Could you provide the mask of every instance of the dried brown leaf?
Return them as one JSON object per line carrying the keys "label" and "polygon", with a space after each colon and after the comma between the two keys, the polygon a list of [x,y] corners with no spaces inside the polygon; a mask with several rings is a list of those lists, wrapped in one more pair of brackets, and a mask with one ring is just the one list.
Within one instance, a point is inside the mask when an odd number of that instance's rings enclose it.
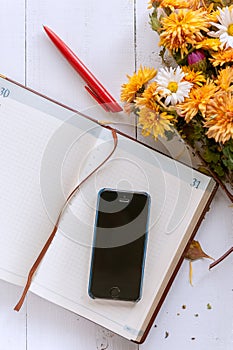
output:
{"label": "dried brown leaf", "polygon": [[207,255],[203,250],[199,242],[194,240],[190,243],[190,244],[186,253],[185,254],[185,258],[189,260],[190,260],[189,265],[189,281],[191,285],[193,285],[192,280],[193,274],[192,261],[203,258],[208,258],[214,260],[211,256]]}
{"label": "dried brown leaf", "polygon": [[192,261],[203,258],[208,258],[214,260],[211,256],[207,255],[203,250],[199,242],[194,240],[190,243],[188,250],[185,254],[185,258],[188,259]]}

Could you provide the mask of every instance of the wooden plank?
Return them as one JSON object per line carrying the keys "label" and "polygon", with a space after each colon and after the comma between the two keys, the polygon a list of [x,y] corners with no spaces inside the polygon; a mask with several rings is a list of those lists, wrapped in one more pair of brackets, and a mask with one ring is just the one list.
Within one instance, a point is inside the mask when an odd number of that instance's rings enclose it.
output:
{"label": "wooden plank", "polygon": [[136,64],[137,70],[140,65],[153,67],[157,68],[161,66],[161,60],[158,54],[160,49],[158,44],[159,42],[159,38],[157,33],[151,30],[149,22],[149,15],[151,12],[151,10],[147,9],[148,5],[148,0],[141,0],[136,2],[136,49]]}
{"label": "wooden plank", "polygon": [[9,349],[26,350],[26,303],[19,314],[13,310],[13,309],[16,302],[20,294],[21,288],[0,280],[0,349]]}
{"label": "wooden plank", "polygon": [[[25,78],[25,1],[23,0],[11,1],[1,0],[0,27],[1,57],[1,68],[0,73],[18,81],[24,84]],[[13,309],[21,290],[19,287],[10,284],[0,280],[0,349],[11,349],[26,350],[26,304],[18,315]]]}
{"label": "wooden plank", "polygon": [[136,350],[138,346],[87,320],[77,315],[42,299],[37,296],[30,294],[28,297],[28,341],[27,345],[29,350],[35,350],[39,349],[48,350],[54,349],[59,350],[67,349],[71,350],[76,349],[95,350],[102,350],[106,349],[111,350]]}
{"label": "wooden plank", "polygon": [[0,26],[1,57],[1,69],[0,73],[20,82],[24,84],[25,72],[25,0],[12,1],[2,0],[1,3]]}
{"label": "wooden plank", "polygon": [[[120,87],[125,78],[126,73],[134,67],[134,28],[133,24],[134,6],[132,1],[119,0],[98,2],[92,0],[82,1],[70,0],[68,6],[66,2],[48,1],[42,0],[41,2],[28,2],[27,13],[27,85],[32,87],[70,106],[86,112],[98,119],[111,119],[127,125],[130,119],[123,113],[110,115],[102,110],[85,90],[83,81],[57,50],[44,32],[42,25],[46,25],[56,32],[79,57],[118,101],[120,97]],[[135,130],[129,127],[129,131],[132,135]]]}
{"label": "wooden plank", "polygon": [[[121,114],[111,116],[103,111],[84,90],[84,83],[59,53],[47,37],[42,28],[43,23],[56,32],[72,49],[96,76],[115,98],[119,99],[121,85],[127,72],[134,64],[133,23],[134,5],[132,1],[119,0],[98,2],[92,0],[61,2],[43,0],[39,2],[28,2],[27,11],[27,85],[61,102],[89,113],[99,119],[112,119],[128,125],[128,117]],[[27,304],[28,310],[28,341],[27,350],[44,349],[93,349],[137,350],[138,346],[120,337],[108,332],[102,328],[61,308],[35,296],[29,295]],[[135,129],[124,124],[123,128],[133,134]]]}
{"label": "wooden plank", "polygon": [[[213,271],[208,270],[209,260],[200,260],[193,263],[194,276],[193,278],[194,286],[189,285],[189,267],[188,260],[184,262],[164,303],[144,344],[140,346],[140,350],[147,350],[156,348],[165,349],[203,349],[207,348],[216,349],[231,347],[232,339],[232,311],[231,307],[233,300],[231,275],[232,257],[229,258]],[[232,224],[232,209],[223,193],[218,192],[210,210],[197,233],[197,238],[207,253],[216,258],[233,245]],[[151,30],[149,23],[149,12],[147,8],[147,0],[137,1],[136,32],[136,40],[137,48],[136,57],[137,69],[140,64],[159,68],[161,64],[158,45],[159,39],[157,34]],[[166,142],[167,141],[157,142],[151,137],[144,138],[138,130],[138,139],[176,158],[179,153],[176,141]],[[184,159],[189,160],[184,147]],[[207,304],[211,304],[211,309],[207,309]],[[184,310],[181,305],[187,305]],[[223,221],[219,218],[225,217]]]}
{"label": "wooden plank", "polygon": [[[136,36],[135,40],[136,48],[136,69],[140,68],[140,65],[144,66],[153,67],[158,69],[162,66],[162,62],[159,54],[160,50],[159,43],[159,37],[157,33],[151,29],[149,22],[149,14],[153,11],[148,9],[148,0],[136,1],[136,20],[135,18]],[[174,137],[171,141],[167,142],[166,138],[161,138],[156,141],[152,136],[146,137],[142,136],[139,128],[138,127],[137,137],[140,141],[166,154],[187,164],[192,164],[192,160],[186,147],[179,141],[179,137]]]}
{"label": "wooden plank", "polygon": [[[231,349],[232,345],[232,322],[233,318],[232,314],[233,294],[232,268],[233,256],[229,256],[226,260],[216,267],[209,271],[208,267],[211,261],[207,259],[203,259],[193,262],[193,286],[190,285],[188,280],[189,272],[189,262],[185,260],[157,317],[146,341],[140,348],[140,350],[148,350],[158,348],[165,350],[173,348],[178,349]],[[233,245],[232,221],[233,217],[232,210],[226,197],[219,191],[218,191],[209,211],[197,234],[197,240],[201,243],[204,250],[213,257],[217,258]]]}

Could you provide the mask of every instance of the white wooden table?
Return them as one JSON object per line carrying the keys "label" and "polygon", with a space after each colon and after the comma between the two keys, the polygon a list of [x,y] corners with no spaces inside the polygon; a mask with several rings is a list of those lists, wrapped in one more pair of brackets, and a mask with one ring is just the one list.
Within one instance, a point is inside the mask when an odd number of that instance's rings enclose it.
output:
{"label": "white wooden table", "polygon": [[[158,66],[159,62],[156,36],[149,28],[148,21],[147,0],[114,0],[110,1],[80,0],[57,1],[53,0],[1,0],[0,17],[0,47],[1,53],[0,72],[9,77],[79,110],[88,110],[102,119],[107,117],[100,107],[91,108],[95,105],[92,99],[85,91],[83,82],[56,50],[43,31],[42,25],[48,25],[67,42],[112,94],[119,100],[120,86],[125,80],[126,73],[131,73],[141,64]],[[188,261],[184,262],[178,275],[144,344],[139,346],[129,342],[85,320],[30,293],[22,310],[18,313],[14,312],[13,308],[19,296],[21,289],[0,280],[0,350],[11,349],[24,350],[79,349],[92,350],[96,349],[135,350],[139,348],[145,350],[163,349],[233,350],[233,254],[212,271],[208,271],[209,261],[198,261],[194,263],[194,287],[190,286],[188,279]],[[198,239],[208,254],[217,258],[233,244],[233,221],[232,208],[223,193],[219,190],[208,214],[197,234]],[[121,114],[117,119],[127,124],[127,117]]]}

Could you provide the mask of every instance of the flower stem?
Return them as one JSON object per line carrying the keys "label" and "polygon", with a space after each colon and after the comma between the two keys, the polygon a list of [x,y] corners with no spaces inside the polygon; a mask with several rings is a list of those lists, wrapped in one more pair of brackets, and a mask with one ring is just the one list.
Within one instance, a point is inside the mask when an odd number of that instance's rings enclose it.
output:
{"label": "flower stem", "polygon": [[216,260],[212,263],[209,265],[209,269],[213,268],[215,266],[225,259],[229,254],[233,252],[233,247],[230,248],[230,249],[223,254],[220,258]]}

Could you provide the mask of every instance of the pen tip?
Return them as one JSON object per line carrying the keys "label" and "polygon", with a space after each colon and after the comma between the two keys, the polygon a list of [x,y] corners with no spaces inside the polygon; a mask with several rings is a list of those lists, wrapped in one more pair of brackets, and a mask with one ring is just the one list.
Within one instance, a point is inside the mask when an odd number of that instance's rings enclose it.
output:
{"label": "pen tip", "polygon": [[47,26],[46,25],[42,25],[44,30],[45,30],[45,31],[47,34],[49,30]]}

